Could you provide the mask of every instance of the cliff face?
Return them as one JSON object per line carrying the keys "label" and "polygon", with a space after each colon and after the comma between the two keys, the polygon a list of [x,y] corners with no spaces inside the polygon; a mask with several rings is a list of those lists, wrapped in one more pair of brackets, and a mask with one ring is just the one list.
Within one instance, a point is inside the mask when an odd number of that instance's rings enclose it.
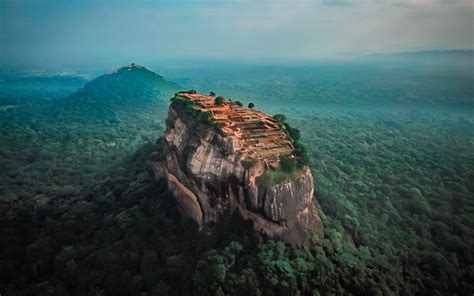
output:
{"label": "cliff face", "polygon": [[323,226],[313,200],[314,188],[312,174],[308,167],[304,167],[298,175],[276,184],[264,184],[259,177],[268,170],[263,161],[253,161],[250,166],[245,160],[247,156],[242,152],[239,142],[232,138],[223,136],[213,125],[202,123],[193,116],[172,105],[169,110],[167,121],[167,129],[163,138],[166,161],[153,164],[157,177],[165,177],[168,181],[168,185],[184,215],[193,219],[201,226],[210,225],[224,219],[236,211],[242,219],[252,221],[255,229],[271,237],[277,236],[294,245],[303,244],[310,230],[321,230]]}

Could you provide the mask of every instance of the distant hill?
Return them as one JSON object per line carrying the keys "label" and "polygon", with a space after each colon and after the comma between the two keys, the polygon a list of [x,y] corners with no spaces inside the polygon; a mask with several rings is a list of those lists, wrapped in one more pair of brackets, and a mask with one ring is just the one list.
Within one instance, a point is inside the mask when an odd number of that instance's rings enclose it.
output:
{"label": "distant hill", "polygon": [[[0,133],[0,142],[3,147],[8,147],[8,151],[4,153],[2,168],[5,173],[18,167],[39,168],[54,167],[58,171],[75,173],[60,173],[61,178],[51,179],[38,175],[28,181],[42,192],[56,192],[67,189],[67,186],[74,185],[78,188],[92,184],[104,170],[146,143],[156,141],[161,135],[165,126],[165,120],[170,97],[179,90],[179,86],[166,80],[159,75],[140,66],[130,65],[92,80],[73,93],[64,91],[63,96],[38,103],[24,104],[0,111],[0,124],[4,133]],[[18,183],[12,190],[20,193],[24,184]],[[5,180],[8,176],[0,174],[0,180]],[[0,182],[0,193],[3,185],[11,182]],[[47,92],[51,87],[45,86],[43,92]],[[17,97],[12,97],[13,103]]]}
{"label": "distant hill", "polygon": [[474,50],[463,50],[457,49],[455,50],[432,50],[420,51],[406,52],[384,53],[375,53],[366,56],[378,57],[377,56],[383,57],[396,56],[404,56],[433,57],[444,57],[448,56],[457,57],[474,57]]}
{"label": "distant hill", "polygon": [[472,62],[474,62],[474,50],[430,50],[428,51],[402,52],[394,53],[379,53],[369,54],[360,58],[364,61],[372,61],[381,62],[385,61],[390,62],[400,62],[441,63],[463,63],[470,62],[472,67]]}
{"label": "distant hill", "polygon": [[180,90],[179,86],[142,66],[132,64],[98,77],[90,81],[74,93],[64,98],[51,103],[48,113],[52,113],[53,117],[66,122],[73,120],[81,122],[81,124],[106,125],[119,122],[128,127],[141,126],[144,132],[151,129],[150,124],[164,121],[166,114],[170,97]]}
{"label": "distant hill", "polygon": [[376,53],[357,58],[353,62],[388,69],[398,69],[404,73],[412,73],[414,71],[421,75],[436,76],[440,75],[461,78],[461,80],[469,80],[472,75],[474,67],[474,50],[431,50],[427,51],[406,52],[392,53]]}
{"label": "distant hill", "polygon": [[148,102],[157,102],[170,97],[181,88],[175,83],[167,81],[161,76],[153,72],[142,66],[131,64],[131,65],[120,68],[111,73],[100,76],[87,83],[75,93],[68,97],[65,103],[70,104],[74,102],[101,104],[111,105],[123,104],[127,105]]}

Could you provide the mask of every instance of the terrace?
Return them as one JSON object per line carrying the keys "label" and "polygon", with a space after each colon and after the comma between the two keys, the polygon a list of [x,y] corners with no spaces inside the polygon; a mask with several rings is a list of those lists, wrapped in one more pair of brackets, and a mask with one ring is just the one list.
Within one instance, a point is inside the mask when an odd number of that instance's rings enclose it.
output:
{"label": "terrace", "polygon": [[180,93],[179,97],[191,100],[196,108],[203,112],[209,112],[212,116],[212,120],[218,124],[225,136],[232,138],[240,145],[240,151],[248,155],[250,158],[263,161],[268,168],[278,166],[280,156],[294,156],[294,146],[280,125],[279,122],[262,112],[248,108],[241,107],[234,102],[225,100],[222,105],[215,105],[215,97],[198,94]]}

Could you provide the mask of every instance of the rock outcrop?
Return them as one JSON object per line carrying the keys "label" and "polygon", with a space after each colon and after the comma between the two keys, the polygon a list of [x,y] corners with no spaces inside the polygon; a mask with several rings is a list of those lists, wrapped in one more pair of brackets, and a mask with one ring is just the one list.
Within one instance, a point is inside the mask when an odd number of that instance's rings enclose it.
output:
{"label": "rock outcrop", "polygon": [[319,214],[315,207],[313,177],[308,167],[304,166],[297,174],[278,183],[265,184],[260,177],[270,169],[262,160],[249,160],[247,153],[242,152],[241,144],[233,138],[225,136],[214,124],[202,122],[184,109],[171,104],[166,122],[167,128],[163,138],[166,161],[154,164],[155,175],[167,179],[169,188],[174,195],[183,214],[197,222],[201,228],[212,225],[236,212],[242,219],[252,221],[254,229],[272,237],[282,237],[286,242],[296,245],[302,245],[311,230],[321,231],[323,227]]}

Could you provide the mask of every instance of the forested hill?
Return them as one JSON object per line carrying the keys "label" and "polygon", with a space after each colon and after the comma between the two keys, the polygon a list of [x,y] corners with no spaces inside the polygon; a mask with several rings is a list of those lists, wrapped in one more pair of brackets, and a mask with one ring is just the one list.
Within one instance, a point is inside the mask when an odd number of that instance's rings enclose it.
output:
{"label": "forested hill", "polygon": [[161,76],[153,72],[142,66],[133,64],[120,68],[111,73],[100,76],[84,85],[85,86],[64,100],[66,104],[76,103],[101,104],[107,107],[114,105],[123,104],[128,105],[139,104],[162,101],[181,88],[176,84],[168,81]]}
{"label": "forested hill", "polygon": [[[140,66],[131,65],[118,69],[112,73],[103,75],[89,82],[76,92],[60,99],[45,101],[38,97],[35,103],[23,104],[0,114],[0,122],[3,128],[0,137],[0,142],[4,148],[0,152],[2,172],[0,172],[0,192],[21,199],[31,198],[35,193],[78,192],[89,185],[110,166],[145,143],[155,141],[162,133],[169,99],[180,87],[166,80],[161,76]],[[22,168],[26,168],[26,177],[24,172]]]}
{"label": "forested hill", "polygon": [[63,119],[67,121],[78,120],[84,123],[103,124],[108,125],[123,122],[129,126],[142,125],[147,125],[149,130],[157,128],[149,125],[163,120],[166,114],[169,98],[176,92],[180,90],[180,86],[166,79],[142,66],[132,64],[120,68],[110,73],[98,77],[85,84],[82,88],[67,97],[53,101],[43,110],[48,113],[48,117],[53,117],[59,120]]}

